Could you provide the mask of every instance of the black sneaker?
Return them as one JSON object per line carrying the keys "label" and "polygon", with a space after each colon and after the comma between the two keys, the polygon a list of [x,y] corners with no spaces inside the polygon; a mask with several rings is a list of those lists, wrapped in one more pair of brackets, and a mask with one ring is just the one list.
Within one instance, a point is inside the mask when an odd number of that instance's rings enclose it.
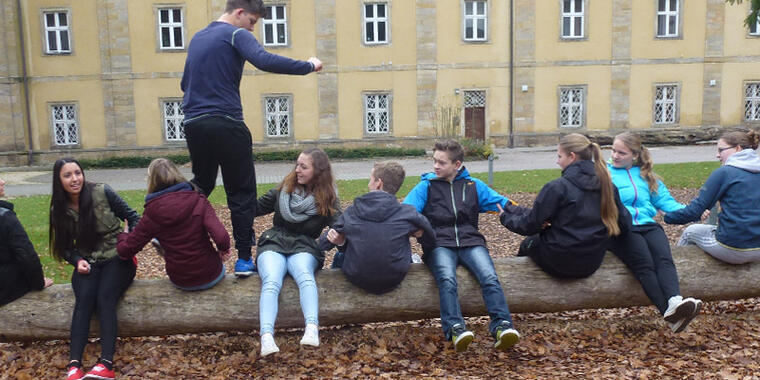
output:
{"label": "black sneaker", "polygon": [[451,340],[455,348],[456,352],[462,352],[466,350],[471,342],[474,340],[474,334],[470,331],[466,330],[463,325],[459,324],[455,324],[451,329]]}

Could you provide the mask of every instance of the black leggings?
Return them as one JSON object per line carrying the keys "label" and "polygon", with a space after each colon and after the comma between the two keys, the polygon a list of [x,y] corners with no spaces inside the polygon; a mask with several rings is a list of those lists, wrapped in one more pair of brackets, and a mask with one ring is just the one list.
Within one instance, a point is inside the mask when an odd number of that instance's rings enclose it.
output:
{"label": "black leggings", "polygon": [[628,234],[614,240],[611,250],[627,265],[641,284],[645,293],[663,315],[667,309],[669,298],[680,294],[677,271],[673,261],[669,242],[662,227],[658,224],[647,224],[633,227]]}
{"label": "black leggings", "polygon": [[114,356],[117,333],[117,322],[116,307],[119,299],[133,281],[137,269],[131,260],[125,261],[117,257],[101,263],[92,264],[90,274],[81,274],[74,270],[71,281],[75,296],[75,305],[72,319],[70,335],[70,359],[81,361],[83,353],[89,335],[90,323],[93,312],[97,309],[99,320],[101,339],[101,358],[112,361]]}

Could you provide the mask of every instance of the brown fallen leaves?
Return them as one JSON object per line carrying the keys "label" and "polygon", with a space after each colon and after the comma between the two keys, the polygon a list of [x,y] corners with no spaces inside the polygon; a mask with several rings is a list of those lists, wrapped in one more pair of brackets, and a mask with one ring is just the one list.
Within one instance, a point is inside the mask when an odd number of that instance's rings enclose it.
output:
{"label": "brown fallen leaves", "polygon": [[[703,312],[683,334],[672,334],[652,307],[582,311],[546,314],[519,314],[514,316],[516,326],[522,335],[521,341],[509,352],[493,350],[486,317],[467,318],[468,326],[477,336],[466,353],[456,354],[443,339],[438,320],[370,324],[322,328],[320,332],[321,346],[317,348],[303,348],[299,346],[302,330],[278,330],[274,337],[282,352],[263,358],[259,357],[258,335],[235,333],[196,334],[119,339],[116,358],[117,374],[120,379],[243,379],[256,378],[308,379],[317,378],[374,378],[387,379],[410,378],[505,378],[550,379],[561,378],[628,379],[757,379],[760,370],[760,298],[738,301],[708,302]],[[44,379],[63,378],[68,355],[68,341],[0,343],[0,379]],[[493,214],[481,218],[481,228],[489,240],[489,246],[494,257],[514,255],[521,238],[505,230]],[[149,247],[140,256],[139,278],[164,276],[163,261]],[[96,339],[85,351],[85,365],[92,365],[100,350]],[[696,190],[672,191],[681,202],[689,201]],[[682,226],[664,226],[672,242],[681,234]],[[533,194],[509,195],[527,206],[532,203]],[[257,234],[270,225],[271,219],[256,220]],[[217,212],[229,228],[229,214],[225,207]],[[226,265],[231,270],[234,258]]]}

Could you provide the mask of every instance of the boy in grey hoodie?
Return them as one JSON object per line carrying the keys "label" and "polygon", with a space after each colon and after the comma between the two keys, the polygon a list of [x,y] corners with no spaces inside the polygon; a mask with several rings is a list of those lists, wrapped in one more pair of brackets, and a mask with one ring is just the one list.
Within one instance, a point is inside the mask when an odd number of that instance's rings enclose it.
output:
{"label": "boy in grey hoodie", "polygon": [[375,164],[370,175],[369,192],[354,199],[353,205],[349,206],[327,232],[320,237],[319,242],[320,249],[327,251],[337,245],[339,250],[336,254],[336,261],[340,260],[339,256],[343,255],[342,270],[350,282],[370,293],[380,294],[393,290],[403,279],[411,266],[411,247],[409,237],[413,235],[419,239],[435,241],[435,234],[428,220],[412,206],[399,203],[395,195],[405,179],[405,172],[402,166],[395,162],[386,161]]}

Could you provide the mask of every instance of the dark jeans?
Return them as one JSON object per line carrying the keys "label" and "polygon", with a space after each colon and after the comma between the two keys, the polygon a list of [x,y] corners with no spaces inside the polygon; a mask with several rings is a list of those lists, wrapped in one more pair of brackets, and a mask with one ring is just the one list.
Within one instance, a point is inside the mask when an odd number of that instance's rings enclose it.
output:
{"label": "dark jeans", "polygon": [[491,320],[490,327],[491,334],[503,323],[507,323],[512,327],[512,320],[504,294],[488,250],[482,246],[456,248],[438,247],[426,254],[430,257],[426,262],[436,281],[439,291],[440,311],[443,331],[447,340],[451,339],[451,327],[456,324],[464,325],[464,321],[459,303],[456,271],[458,264],[462,265],[474,275],[481,286],[482,296]]}
{"label": "dark jeans", "polygon": [[75,303],[70,332],[70,359],[81,361],[83,353],[89,335],[90,323],[93,312],[97,309],[100,327],[101,343],[101,358],[113,361],[116,340],[118,331],[116,308],[118,301],[132,282],[136,272],[136,268],[132,260],[122,260],[117,257],[104,262],[92,264],[90,274],[79,274],[75,269],[72,275],[71,283],[75,296]]}
{"label": "dark jeans", "polygon": [[647,224],[633,227],[629,234],[615,239],[611,249],[630,269],[641,284],[643,289],[649,298],[663,315],[667,309],[669,298],[680,294],[677,271],[672,258],[669,242],[662,227],[658,224]]}
{"label": "dark jeans", "polygon": [[231,216],[231,221],[236,248],[240,259],[249,260],[254,237],[253,222],[255,215],[257,196],[256,179],[252,151],[252,138],[246,123],[219,116],[215,116],[193,121],[184,125],[188,149],[192,163],[193,181],[208,197],[215,187],[218,168],[220,167]]}

